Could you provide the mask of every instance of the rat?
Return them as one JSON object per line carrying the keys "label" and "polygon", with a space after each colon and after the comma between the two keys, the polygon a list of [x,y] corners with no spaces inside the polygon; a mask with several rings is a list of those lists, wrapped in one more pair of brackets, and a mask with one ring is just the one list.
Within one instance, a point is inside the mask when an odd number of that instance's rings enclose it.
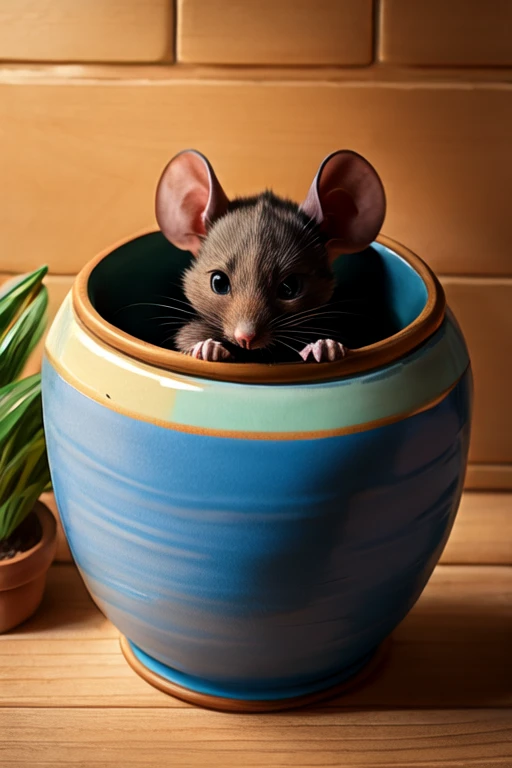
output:
{"label": "rat", "polygon": [[258,353],[283,347],[308,362],[324,362],[337,360],[345,356],[347,349],[325,326],[328,319],[342,314],[329,305],[335,288],[333,261],[344,253],[358,253],[374,241],[382,226],[386,207],[384,188],[377,172],[365,158],[353,151],[339,150],[327,156],[320,165],[305,199],[300,205],[268,190],[256,196],[229,199],[222,188],[208,159],[196,150],[184,150],[171,160],[162,173],[156,192],[156,217],[163,235],[175,246],[192,253],[195,261],[183,276],[184,293],[197,315],[178,331],[174,340],[179,351],[205,361],[259,360]]}

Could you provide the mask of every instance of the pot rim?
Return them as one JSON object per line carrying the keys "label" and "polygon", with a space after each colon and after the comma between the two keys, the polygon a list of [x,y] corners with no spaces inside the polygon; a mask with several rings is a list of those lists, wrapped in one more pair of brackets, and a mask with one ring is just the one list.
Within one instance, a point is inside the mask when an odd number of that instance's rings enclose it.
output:
{"label": "pot rim", "polygon": [[273,364],[208,362],[145,342],[121,330],[104,319],[93,306],[88,295],[88,287],[90,276],[99,263],[120,247],[138,238],[159,231],[152,228],[145,229],[110,246],[85,265],[75,279],[72,290],[72,305],[77,319],[88,332],[112,348],[134,359],[158,368],[199,378],[241,383],[266,384],[299,384],[319,382],[343,378],[381,367],[406,355],[432,336],[442,323],[445,315],[446,302],[443,288],[434,273],[424,261],[409,249],[387,236],[381,235],[375,241],[391,250],[408,264],[422,279],[428,292],[425,307],[412,323],[386,339],[350,352],[347,357],[339,361],[307,365],[302,362]]}
{"label": "pot rim", "polygon": [[57,527],[55,518],[47,506],[42,502],[37,500],[32,510],[37,516],[42,527],[41,540],[30,549],[17,555],[13,558],[0,561],[0,592],[14,589],[35,579],[43,572],[48,569],[52,561],[56,550],[57,536]]}

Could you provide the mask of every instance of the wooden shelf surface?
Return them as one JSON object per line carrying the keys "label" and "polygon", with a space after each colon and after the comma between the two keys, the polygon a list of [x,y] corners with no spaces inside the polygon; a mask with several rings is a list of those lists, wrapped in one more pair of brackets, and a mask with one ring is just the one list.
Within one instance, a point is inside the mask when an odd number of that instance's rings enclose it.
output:
{"label": "wooden shelf surface", "polygon": [[386,660],[369,681],[344,696],[307,710],[263,715],[230,715],[198,709],[151,688],[130,669],[121,654],[117,631],[92,603],[73,564],[61,564],[51,567],[43,605],[30,621],[0,638],[0,765],[4,768],[43,766],[184,766],[260,766],[305,768],[309,766],[415,766],[512,766],[512,566],[439,566],[419,602],[395,633]]}

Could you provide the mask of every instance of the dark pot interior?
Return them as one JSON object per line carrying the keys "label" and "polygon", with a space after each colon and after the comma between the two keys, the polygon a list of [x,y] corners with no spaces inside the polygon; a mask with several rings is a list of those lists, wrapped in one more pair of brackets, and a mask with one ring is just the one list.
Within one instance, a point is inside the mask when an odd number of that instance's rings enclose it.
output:
{"label": "dark pot interior", "polygon": [[[181,286],[181,277],[193,258],[188,252],[181,251],[169,243],[160,232],[154,232],[134,239],[118,247],[101,260],[91,273],[88,285],[89,298],[94,308],[106,321],[134,337],[157,346],[174,349],[173,336],[179,327],[176,322],[190,320]],[[360,253],[340,256],[334,264],[337,286],[332,302],[339,302],[336,308],[346,314],[341,315],[342,327],[338,326],[338,339],[351,349],[364,347],[390,337],[413,322],[424,309],[427,298],[427,289],[421,276],[402,258],[384,246],[377,244]],[[261,362],[269,362],[263,353]]]}

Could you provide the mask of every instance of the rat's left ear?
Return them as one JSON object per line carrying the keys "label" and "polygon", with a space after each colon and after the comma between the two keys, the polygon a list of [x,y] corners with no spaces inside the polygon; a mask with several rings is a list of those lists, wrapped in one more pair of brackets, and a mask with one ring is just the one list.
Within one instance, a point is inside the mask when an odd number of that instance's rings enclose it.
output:
{"label": "rat's left ear", "polygon": [[156,196],[156,218],[163,233],[169,241],[179,248],[190,251],[196,257],[202,241],[212,223],[227,211],[229,202],[207,158],[196,150],[184,150],[174,157],[165,168],[158,184]]}
{"label": "rat's left ear", "polygon": [[376,238],[384,220],[386,208],[386,200],[383,185],[373,166],[360,155],[352,151],[344,150],[329,155],[322,163],[301,208],[307,215],[316,220],[328,238],[327,247],[330,257],[334,258],[343,253],[353,253],[364,249]]}

